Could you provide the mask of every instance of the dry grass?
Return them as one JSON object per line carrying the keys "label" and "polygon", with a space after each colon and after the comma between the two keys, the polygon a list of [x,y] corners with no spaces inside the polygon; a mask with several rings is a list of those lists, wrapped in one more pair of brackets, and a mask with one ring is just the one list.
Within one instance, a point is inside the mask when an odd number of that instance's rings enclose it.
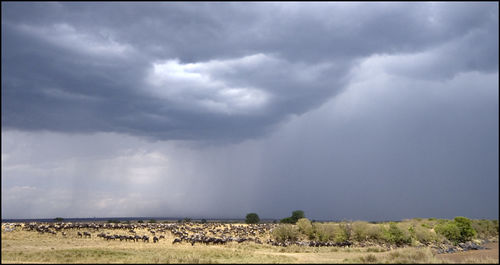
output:
{"label": "dry grass", "polygon": [[[223,246],[215,245],[191,245],[187,243],[172,245],[173,236],[169,233],[165,233],[166,238],[157,243],[107,241],[101,238],[94,237],[90,239],[76,238],[76,231],[69,231],[67,239],[59,235],[41,234],[17,230],[13,232],[2,232],[2,238],[1,263],[8,263],[445,263],[444,259],[439,259],[428,249],[409,248],[387,251],[383,249],[373,247],[369,248],[307,247],[299,246],[281,247],[248,243],[229,243]],[[485,263],[484,259],[471,261]],[[146,233],[146,229],[137,233]],[[498,258],[492,261],[498,264]],[[113,234],[119,232],[109,230]]]}

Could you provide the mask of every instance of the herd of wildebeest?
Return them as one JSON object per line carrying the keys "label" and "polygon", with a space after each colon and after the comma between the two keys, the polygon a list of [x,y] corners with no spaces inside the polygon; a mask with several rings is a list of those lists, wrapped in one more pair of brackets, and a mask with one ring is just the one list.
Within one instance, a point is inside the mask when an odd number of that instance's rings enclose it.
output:
{"label": "herd of wildebeest", "polygon": [[294,244],[304,246],[312,246],[316,247],[323,246],[350,246],[351,242],[343,242],[339,243],[311,241],[279,242],[272,239],[271,232],[278,225],[273,223],[266,223],[243,225],[237,224],[215,223],[205,223],[203,224],[190,222],[178,223],[131,223],[127,224],[123,223],[67,223],[63,222],[53,223],[42,223],[32,222],[30,223],[16,224],[16,226],[26,231],[38,232],[40,234],[50,234],[55,236],[59,235],[63,237],[90,238],[96,237],[108,241],[137,242],[150,243],[156,243],[167,238],[174,238],[171,244],[177,244],[188,243],[192,245],[198,244],[207,244],[222,245],[232,242],[242,243],[243,242],[252,242],[258,244],[268,244],[276,246],[288,246]]}

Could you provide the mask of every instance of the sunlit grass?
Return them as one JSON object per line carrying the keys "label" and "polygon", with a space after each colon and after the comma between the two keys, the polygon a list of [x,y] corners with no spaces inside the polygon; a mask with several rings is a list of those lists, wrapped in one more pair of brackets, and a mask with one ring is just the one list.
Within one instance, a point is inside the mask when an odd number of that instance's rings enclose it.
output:
{"label": "sunlit grass", "polygon": [[[232,242],[222,245],[209,245],[184,243],[172,245],[173,237],[169,232],[164,234],[166,238],[156,244],[152,243],[117,241],[109,241],[95,237],[96,233],[94,231],[92,239],[76,237],[77,230],[68,231],[68,238],[60,235],[40,234],[33,232],[18,230],[11,232],[2,232],[2,242],[1,259],[2,263],[450,263],[445,260],[436,257],[429,248],[420,248],[408,247],[403,249],[389,250],[378,246],[346,248],[342,247],[311,247],[294,245],[287,247],[274,246],[249,242],[240,243]],[[466,262],[479,263],[498,263],[498,259],[484,258],[471,258]],[[125,234],[125,231],[109,230],[110,234]],[[145,234],[146,230],[139,230],[138,234]]]}

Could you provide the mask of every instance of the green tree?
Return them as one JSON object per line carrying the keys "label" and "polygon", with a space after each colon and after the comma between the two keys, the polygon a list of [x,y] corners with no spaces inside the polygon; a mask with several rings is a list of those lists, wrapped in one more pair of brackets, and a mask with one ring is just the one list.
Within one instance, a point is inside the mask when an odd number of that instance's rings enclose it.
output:
{"label": "green tree", "polygon": [[295,223],[293,219],[291,217],[287,217],[282,219],[281,218],[280,223],[290,224],[294,224]]}
{"label": "green tree", "polygon": [[201,223],[203,224],[207,223],[207,220],[205,219],[201,219]]}
{"label": "green tree", "polygon": [[61,217],[57,217],[53,219],[55,220],[54,221],[58,222],[62,222],[64,219]]}
{"label": "green tree", "polygon": [[305,218],[304,212],[301,210],[297,210],[292,212],[292,216],[291,217],[287,217],[280,220],[280,223],[284,223],[293,224],[297,223],[298,220],[302,218]]}
{"label": "green tree", "polygon": [[246,220],[244,221],[248,224],[255,224],[260,222],[260,220],[259,216],[255,213],[249,213],[246,216]]}
{"label": "green tree", "polygon": [[148,221],[150,222],[148,223],[154,223],[158,222],[154,219],[152,219]]}
{"label": "green tree", "polygon": [[295,210],[297,211],[293,211],[292,214],[291,218],[295,221],[293,222],[296,223],[299,219],[304,218],[305,218],[304,211],[300,210]]}

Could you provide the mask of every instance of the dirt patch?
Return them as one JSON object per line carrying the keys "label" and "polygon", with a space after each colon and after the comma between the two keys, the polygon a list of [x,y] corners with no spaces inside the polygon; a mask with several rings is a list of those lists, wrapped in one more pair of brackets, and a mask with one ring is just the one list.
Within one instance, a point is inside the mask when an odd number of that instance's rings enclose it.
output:
{"label": "dirt patch", "polygon": [[454,263],[462,263],[477,261],[481,262],[482,261],[487,262],[498,263],[499,259],[499,245],[497,241],[493,243],[488,243],[484,245],[487,249],[481,250],[473,250],[462,252],[453,253],[437,254],[436,257],[441,259],[447,261]]}

